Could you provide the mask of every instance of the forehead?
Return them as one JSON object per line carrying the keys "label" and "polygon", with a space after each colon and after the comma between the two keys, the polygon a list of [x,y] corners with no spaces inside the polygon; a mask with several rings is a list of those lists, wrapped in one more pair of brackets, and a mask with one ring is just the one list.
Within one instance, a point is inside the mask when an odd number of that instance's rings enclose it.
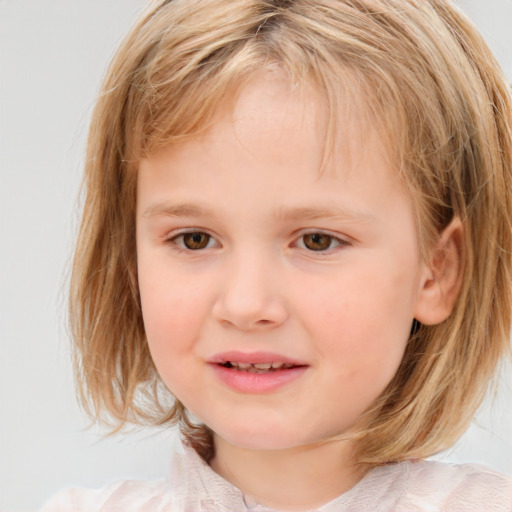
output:
{"label": "forehead", "polygon": [[[274,72],[255,77],[243,86],[233,100],[225,101],[216,112],[213,129],[209,130],[203,134],[203,140],[208,143],[221,146],[225,143],[231,144],[233,136],[239,142],[240,146],[255,157],[271,157],[280,158],[292,155],[307,149],[299,145],[299,133],[306,132],[311,142],[309,150],[305,156],[313,159],[318,156],[311,151],[312,147],[321,146],[326,136],[328,112],[325,100],[317,90],[309,84],[294,89],[285,76]],[[275,149],[286,149],[278,143],[286,141],[289,152],[284,151],[281,155]],[[319,167],[320,161],[310,163]]]}
{"label": "forehead", "polygon": [[[179,138],[180,143],[193,140],[221,151],[229,150],[233,136],[240,145],[255,158],[267,157],[284,158],[298,155],[311,161],[311,167],[317,168],[319,175],[334,173],[341,163],[345,169],[357,168],[360,160],[364,158],[366,152],[379,152],[389,166],[398,170],[397,148],[390,144],[383,121],[372,116],[370,106],[365,103],[359,91],[350,86],[340,89],[335,97],[310,77],[294,83],[278,66],[270,68],[259,74],[254,74],[236,84],[217,107],[210,121],[202,126],[197,132]],[[283,151],[269,153],[272,148],[285,149],[274,142],[285,141],[288,155]],[[305,131],[308,135],[308,146],[304,146],[300,136]],[[176,145],[171,143],[164,146],[163,150]],[[296,133],[297,137],[289,136]]]}
{"label": "forehead", "polygon": [[[179,212],[203,211],[197,205],[209,200],[212,205],[220,197],[224,197],[223,207],[236,205],[235,210],[248,209],[252,199],[255,211],[275,210],[285,206],[297,211],[301,209],[344,206],[347,210],[359,213],[353,217],[368,218],[374,216],[367,203],[380,204],[385,194],[401,188],[396,170],[376,130],[367,128],[364,133],[354,116],[337,119],[338,132],[333,152],[324,159],[329,123],[329,108],[323,96],[314,86],[293,89],[282,75],[268,74],[248,82],[233,100],[224,104],[217,112],[213,124],[205,131],[153,154],[141,162],[139,176],[139,206],[146,212],[175,211],[177,203]],[[237,196],[246,197],[241,203],[230,199]],[[187,203],[192,196],[196,202],[195,206]]]}

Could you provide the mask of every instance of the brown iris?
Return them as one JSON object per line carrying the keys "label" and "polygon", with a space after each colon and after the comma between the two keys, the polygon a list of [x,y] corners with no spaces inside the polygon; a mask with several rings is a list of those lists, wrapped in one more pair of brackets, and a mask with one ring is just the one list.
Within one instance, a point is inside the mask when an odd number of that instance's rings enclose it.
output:
{"label": "brown iris", "polygon": [[183,243],[187,249],[194,250],[198,250],[206,248],[210,240],[210,235],[202,232],[193,232],[191,233],[187,233],[183,234]]}
{"label": "brown iris", "polygon": [[303,236],[303,242],[306,248],[313,251],[321,251],[326,250],[330,247],[332,240],[332,236],[320,233],[311,233]]}

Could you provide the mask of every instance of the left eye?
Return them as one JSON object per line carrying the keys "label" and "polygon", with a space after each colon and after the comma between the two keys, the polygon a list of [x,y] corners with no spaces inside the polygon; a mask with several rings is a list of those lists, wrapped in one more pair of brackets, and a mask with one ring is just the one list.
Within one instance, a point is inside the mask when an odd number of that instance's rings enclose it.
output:
{"label": "left eye", "polygon": [[194,251],[199,250],[205,249],[211,247],[214,240],[209,234],[202,232],[196,231],[198,232],[192,232],[184,233],[177,235],[171,239],[172,242],[182,248]]}
{"label": "left eye", "polygon": [[340,239],[328,234],[322,233],[309,233],[302,236],[297,243],[298,246],[302,248],[310,251],[314,251],[318,252],[327,250],[332,249],[341,245],[347,245],[347,243]]}

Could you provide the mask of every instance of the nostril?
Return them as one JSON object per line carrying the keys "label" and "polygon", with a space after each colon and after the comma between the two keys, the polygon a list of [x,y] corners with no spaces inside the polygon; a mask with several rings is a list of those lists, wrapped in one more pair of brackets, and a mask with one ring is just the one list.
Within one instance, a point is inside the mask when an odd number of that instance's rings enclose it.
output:
{"label": "nostril", "polygon": [[252,329],[270,329],[282,324],[287,319],[287,312],[284,302],[278,297],[270,296],[266,298],[262,296],[247,294],[241,296],[228,289],[220,294],[212,308],[212,316],[225,327],[235,327],[241,330],[248,331]]}

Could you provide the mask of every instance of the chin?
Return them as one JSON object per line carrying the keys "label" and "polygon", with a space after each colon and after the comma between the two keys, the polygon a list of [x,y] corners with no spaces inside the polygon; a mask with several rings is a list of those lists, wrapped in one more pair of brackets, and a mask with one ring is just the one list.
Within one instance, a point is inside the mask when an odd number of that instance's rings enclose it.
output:
{"label": "chin", "polygon": [[232,424],[229,429],[213,429],[216,435],[220,437],[225,441],[232,445],[245,450],[269,451],[276,450],[284,450],[313,443],[318,440],[311,436],[311,440],[301,432],[297,432],[297,428],[280,428],[275,425],[271,426],[264,424],[256,425],[238,424]]}
{"label": "chin", "polygon": [[224,438],[227,442],[244,450],[257,451],[276,451],[290,449],[303,444],[299,442],[294,443],[289,440],[282,439],[263,435],[264,436],[248,438],[241,436],[233,436],[229,438]]}

